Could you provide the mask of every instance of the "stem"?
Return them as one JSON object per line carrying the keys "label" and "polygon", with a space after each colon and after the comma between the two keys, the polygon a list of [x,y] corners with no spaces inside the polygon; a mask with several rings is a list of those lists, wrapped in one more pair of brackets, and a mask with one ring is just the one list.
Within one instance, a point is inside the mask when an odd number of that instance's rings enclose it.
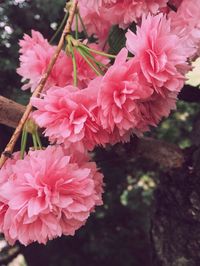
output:
{"label": "stem", "polygon": [[79,19],[78,14],[76,11],[75,17],[76,21],[75,26],[75,38],[77,41],[79,37],[78,24],[78,17]]}
{"label": "stem", "polygon": [[76,86],[76,88],[78,84],[77,69],[77,65],[75,56],[73,48],[72,49],[72,53],[71,51],[72,56],[73,68],[73,72],[74,86]]}
{"label": "stem", "polygon": [[39,147],[39,149],[42,149],[42,145],[39,134],[38,135],[38,130],[36,130],[35,135],[37,143]]}
{"label": "stem", "polygon": [[22,156],[23,158],[22,153],[24,142],[24,135],[25,131],[24,130],[22,131],[21,142],[20,154],[21,158]]}
{"label": "stem", "polygon": [[[50,61],[48,66],[39,83],[34,92],[32,96],[35,97],[39,97],[39,96],[43,89],[45,85],[53,67],[62,49],[66,37],[71,31],[71,27],[76,10],[78,4],[78,0],[75,0],[71,6],[70,10],[69,11],[69,16],[68,18],[62,34],[56,50],[53,56]],[[8,158],[4,155],[7,153],[13,154],[12,153],[15,145],[20,135],[24,125],[30,114],[32,110],[32,105],[30,101],[29,103],[26,107],[26,109],[17,127],[10,140],[1,156],[0,161],[0,167],[1,169],[7,159]]]}
{"label": "stem", "polygon": [[89,39],[89,35],[88,34],[85,26],[79,11],[78,12],[78,17],[81,23],[83,30],[84,33],[87,39]]}
{"label": "stem", "polygon": [[87,63],[99,77],[100,76],[102,75],[95,67],[90,61],[85,54],[83,50],[80,49],[80,47],[77,47],[77,50],[81,55]]}
{"label": "stem", "polygon": [[97,54],[110,58],[114,58],[115,60],[116,56],[117,55],[113,55],[103,52],[90,48],[88,46],[81,44],[81,47],[83,47],[89,51],[94,53]]}
{"label": "stem", "polygon": [[37,140],[36,137],[35,133],[32,133],[32,138],[35,151],[36,150],[38,150]]}
{"label": "stem", "polygon": [[22,133],[21,145],[20,156],[21,159],[24,159],[24,155],[26,147],[28,132],[25,130],[23,130]]}
{"label": "stem", "polygon": [[108,69],[109,67],[97,60],[96,59],[88,50],[83,48],[83,46],[80,46],[80,49],[83,49],[84,51],[87,55],[89,57],[98,65],[104,68]]}
{"label": "stem", "polygon": [[49,44],[50,43],[51,45],[56,38],[59,33],[62,29],[64,25],[65,24],[68,17],[68,13],[67,11],[60,25],[50,40]]}
{"label": "stem", "polygon": [[81,48],[83,47],[79,47],[79,49],[81,49],[85,55],[91,59],[95,64],[98,69],[98,70],[101,74],[102,75],[106,74],[102,71],[101,67],[107,68],[106,67],[106,66],[100,62],[95,59],[94,56],[88,51]]}
{"label": "stem", "polygon": [[70,38],[66,39],[68,40],[69,49],[72,57],[73,69],[73,76],[74,86],[77,86],[78,84],[77,70],[77,66],[76,59],[73,46],[72,47],[72,43]]}

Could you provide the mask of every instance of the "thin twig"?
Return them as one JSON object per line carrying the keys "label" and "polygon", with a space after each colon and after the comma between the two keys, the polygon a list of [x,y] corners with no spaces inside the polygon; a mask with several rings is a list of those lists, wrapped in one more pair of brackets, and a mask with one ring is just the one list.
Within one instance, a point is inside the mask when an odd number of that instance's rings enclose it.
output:
{"label": "thin twig", "polygon": [[68,13],[67,11],[60,25],[56,31],[53,36],[50,40],[49,43],[52,44],[54,40],[55,40],[57,36],[61,31],[65,24],[68,17]]}
{"label": "thin twig", "polygon": [[[65,41],[66,36],[70,33],[73,20],[77,7],[78,2],[79,1],[75,0],[71,5],[69,12],[69,16],[57,47],[55,52],[52,58],[51,59],[46,71],[45,72],[42,77],[32,96],[33,97],[38,97],[42,91],[45,85],[53,67],[61,51]],[[7,154],[11,154],[20,135],[24,125],[30,114],[32,110],[32,105],[30,101],[17,127],[10,140],[1,156],[0,161],[0,169],[3,166],[7,159],[6,153]]]}

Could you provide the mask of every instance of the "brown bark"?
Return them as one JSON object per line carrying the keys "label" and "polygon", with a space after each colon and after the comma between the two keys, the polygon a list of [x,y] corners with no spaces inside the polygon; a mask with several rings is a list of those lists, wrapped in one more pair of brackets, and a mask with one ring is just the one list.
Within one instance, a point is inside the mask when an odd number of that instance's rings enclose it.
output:
{"label": "brown bark", "polygon": [[6,125],[13,128],[16,128],[25,110],[25,106],[24,106],[6,98],[2,96],[0,96],[0,124]]}
{"label": "brown bark", "polygon": [[155,193],[155,212],[152,221],[152,238],[154,249],[154,266],[196,266],[200,265],[200,184],[200,173],[197,167],[199,167],[199,158],[197,164],[195,157],[199,157],[199,151],[192,149],[187,151],[186,152],[186,160],[181,169],[172,171],[165,172],[160,175],[159,185]]}
{"label": "brown bark", "polygon": [[184,161],[184,155],[182,150],[177,146],[171,143],[163,141],[150,138],[142,138],[138,143],[138,156],[142,156],[154,162],[167,169],[179,168],[183,165]]}
{"label": "brown bark", "polygon": [[200,125],[200,113],[195,119],[193,129],[191,133],[191,138],[193,145],[191,148],[185,150],[184,153],[185,160],[181,168],[163,172],[160,173],[159,184],[155,192],[154,199],[155,203],[154,210],[154,214],[152,218],[152,241],[154,248],[154,266],[200,266],[200,184],[200,143],[199,139]]}

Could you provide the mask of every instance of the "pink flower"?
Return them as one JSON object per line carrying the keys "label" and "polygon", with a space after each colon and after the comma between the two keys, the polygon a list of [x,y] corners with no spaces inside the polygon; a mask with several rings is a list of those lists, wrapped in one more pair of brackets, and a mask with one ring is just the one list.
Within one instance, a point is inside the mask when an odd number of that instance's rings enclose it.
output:
{"label": "pink flower", "polygon": [[199,13],[200,7],[200,1],[196,0],[183,0],[180,5],[177,11],[178,12],[175,12],[171,11],[169,15],[169,16],[171,20],[171,25],[174,32],[176,34],[182,39],[182,45],[183,45],[188,57],[189,57],[193,56],[196,52],[200,44],[200,11]]}
{"label": "pink flower", "polygon": [[[3,231],[7,240],[10,244],[14,244],[17,239],[23,244],[26,245],[32,242],[46,243],[47,241],[63,234],[68,235],[73,235],[77,229],[84,225],[91,212],[94,210],[95,205],[101,205],[102,201],[101,196],[103,191],[102,186],[102,175],[97,170],[95,163],[90,163],[87,158],[85,162],[77,163],[79,159],[71,161],[71,156],[67,155],[64,149],[59,146],[52,146],[44,150],[31,151],[25,156],[24,160],[18,160],[12,166],[12,170],[15,175],[15,179],[8,183],[4,190],[1,189],[1,194],[7,199],[9,207],[5,215],[3,225]],[[3,167],[1,174],[4,170]]]}
{"label": "pink flower", "polygon": [[135,55],[135,60],[140,64],[141,71],[145,78],[148,83],[153,85],[154,90],[158,93],[163,94],[163,87],[171,91],[179,92],[184,84],[184,78],[183,74],[188,70],[188,66],[186,62],[187,56],[180,40],[175,34],[171,32],[170,23],[162,13],[154,17],[150,15],[147,18],[143,17],[141,27],[137,27],[137,32],[135,35],[130,29],[126,35],[127,40],[126,45],[128,49],[131,53]]}
{"label": "pink flower", "polygon": [[106,4],[109,4],[116,3],[117,0],[89,0],[91,1],[85,0],[78,0],[79,4],[81,7],[84,6],[88,8],[89,9],[98,11],[99,8]]}
{"label": "pink flower", "polygon": [[78,0],[79,6],[80,7],[84,7],[88,9],[95,10],[97,13],[99,9],[102,5],[104,1],[105,0],[89,0],[91,1],[85,0]]}
{"label": "pink flower", "polygon": [[[7,186],[7,182],[14,179],[15,177],[15,175],[12,170],[13,165],[14,165],[19,158],[19,153],[15,153],[15,154],[12,159],[13,160],[7,160],[4,165],[4,166],[0,171],[0,191],[3,190],[5,190]],[[1,192],[0,195],[0,232],[2,232],[3,228],[4,218],[9,206],[8,205],[8,200]]]}
{"label": "pink flower", "polygon": [[108,142],[108,138],[107,133],[102,130],[97,122],[96,113],[97,108],[96,97],[95,93],[88,93],[88,89],[80,90],[77,88],[70,86],[62,88],[58,87],[53,87],[47,91],[46,95],[44,95],[43,99],[33,98],[31,103],[38,109],[33,113],[33,117],[38,125],[45,128],[45,136],[49,137],[51,141],[55,141],[58,143],[75,143],[82,142],[84,146],[88,149],[92,150],[96,144],[103,145]]}
{"label": "pink flower", "polygon": [[109,68],[107,72],[104,76],[101,83],[97,101],[99,109],[99,118],[101,122],[102,127],[106,130],[112,134],[117,130],[119,135],[122,136],[132,129],[136,127],[140,118],[138,115],[138,102],[142,102],[147,100],[152,95],[153,91],[151,87],[145,85],[139,77],[137,73],[137,65],[135,65],[133,61],[126,62],[128,52],[125,48],[117,55],[114,65]]}
{"label": "pink flower", "polygon": [[166,7],[167,1],[168,0],[145,0],[141,1],[135,0],[116,0],[115,3],[111,4],[104,5],[106,9],[102,9],[102,13],[105,13],[105,18],[112,21],[112,24],[117,24],[122,28],[126,28],[133,22],[137,22],[139,18],[141,18],[144,14],[148,14],[149,12],[153,14],[157,14],[160,8]]}
{"label": "pink flower", "polygon": [[[32,37],[25,35],[23,40],[19,43],[21,47],[20,52],[21,53],[20,58],[20,66],[17,70],[17,73],[23,77],[22,81],[28,80],[28,83],[23,86],[22,89],[25,90],[30,88],[32,92],[35,89],[47,67],[54,53],[56,48],[48,43],[39,32],[32,31]],[[66,56],[66,55],[62,50],[54,66],[47,83],[45,89],[48,89],[50,86],[55,85],[63,87],[72,82],[72,73],[73,69],[72,67],[71,58]]]}
{"label": "pink flower", "polygon": [[144,132],[149,130],[150,125],[151,126],[157,126],[161,119],[165,117],[168,117],[171,111],[176,109],[177,93],[175,92],[170,92],[163,88],[164,92],[164,94],[162,95],[155,93],[152,95],[148,101],[140,102],[139,105],[138,109],[140,113],[140,118],[136,127],[135,133],[139,135]]}
{"label": "pink flower", "polygon": [[49,44],[47,40],[45,39],[44,38],[41,33],[33,30],[31,31],[32,37],[28,36],[30,35],[24,34],[24,35],[23,39],[19,41],[20,48],[19,52],[22,54],[24,54],[30,50],[35,48],[33,47],[36,45],[40,45],[46,48],[47,49],[49,49]]}

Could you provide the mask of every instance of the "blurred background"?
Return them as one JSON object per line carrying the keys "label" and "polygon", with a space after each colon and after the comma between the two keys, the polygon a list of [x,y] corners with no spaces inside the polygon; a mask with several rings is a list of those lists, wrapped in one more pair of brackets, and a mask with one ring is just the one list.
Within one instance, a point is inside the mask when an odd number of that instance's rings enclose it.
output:
{"label": "blurred background", "polygon": [[[151,217],[154,211],[153,193],[159,182],[159,176],[162,170],[153,163],[142,158],[133,159],[116,151],[116,147],[109,147],[105,149],[96,149],[93,155],[95,160],[105,176],[104,206],[98,207],[89,219],[86,225],[78,231],[74,237],[63,237],[49,242],[47,246],[34,244],[27,247],[19,246],[9,247],[1,235],[0,242],[0,265],[21,265],[78,266],[105,266],[109,265],[122,266],[151,266],[152,249],[150,232],[151,224]],[[15,73],[19,63],[18,56],[18,42],[22,37],[24,33],[30,34],[31,29],[39,30],[48,40],[53,35],[64,15],[63,8],[65,4],[65,0],[36,0],[32,1],[20,0],[0,0],[0,94],[26,105],[30,96],[29,92],[20,91],[21,84],[20,77]],[[189,104],[179,101],[177,111],[160,124],[158,128],[152,130],[147,136],[176,143],[182,148],[190,147],[192,125],[199,110],[197,104]],[[116,52],[123,43],[123,30],[115,29],[116,33],[110,41],[112,52]],[[12,129],[5,126],[0,125],[0,146],[1,152],[12,133]],[[119,40],[113,44],[112,39]]]}

